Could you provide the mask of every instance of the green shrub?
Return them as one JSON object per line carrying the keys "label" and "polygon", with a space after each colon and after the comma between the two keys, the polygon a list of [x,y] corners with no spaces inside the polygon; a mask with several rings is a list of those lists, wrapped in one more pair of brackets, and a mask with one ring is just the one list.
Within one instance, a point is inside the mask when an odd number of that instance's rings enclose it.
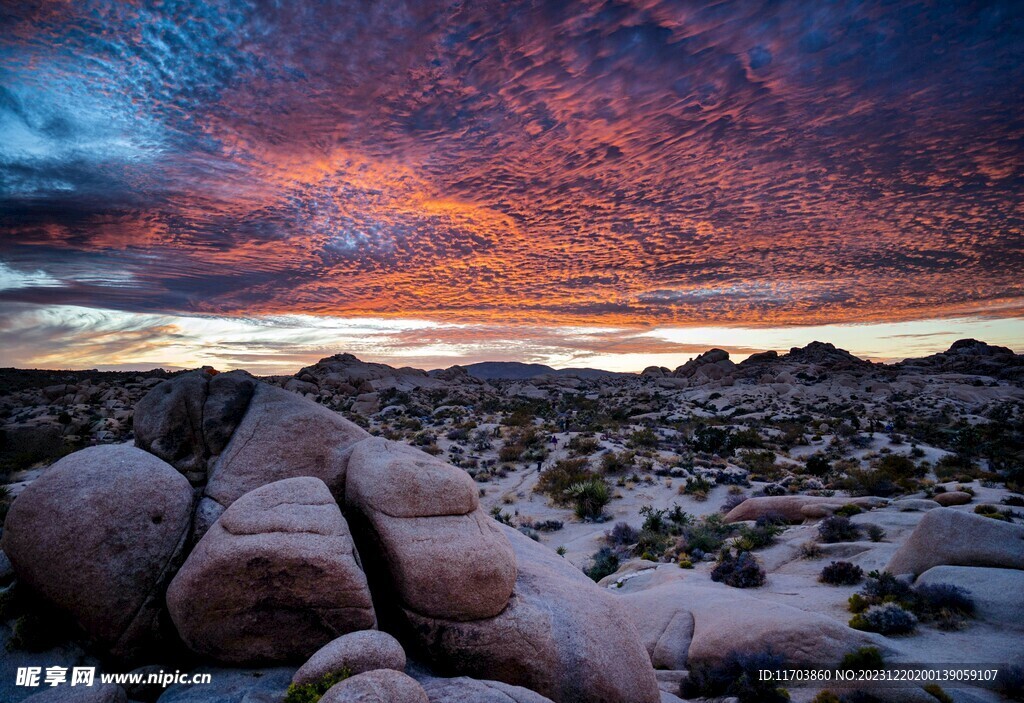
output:
{"label": "green shrub", "polygon": [[604,507],[610,502],[611,496],[607,483],[601,478],[593,478],[588,480],[570,485],[566,492],[574,504],[575,514],[581,519],[601,517]]}
{"label": "green shrub", "polygon": [[645,447],[650,448],[656,447],[658,443],[658,438],[655,432],[650,428],[645,427],[632,433],[628,441],[629,446],[636,448],[641,448]]}
{"label": "green shrub", "polygon": [[318,703],[323,695],[333,686],[351,676],[351,671],[346,668],[341,671],[329,673],[314,682],[303,684],[289,684],[283,703]]}
{"label": "green shrub", "polygon": [[850,627],[864,631],[873,632],[886,635],[908,634],[916,628],[917,619],[912,613],[895,603],[888,602],[878,605],[872,605],[864,611],[855,615],[849,622]]}
{"label": "green shrub", "polygon": [[729,586],[737,588],[753,588],[763,586],[766,580],[766,574],[755,556],[749,552],[740,552],[735,554],[730,550],[724,550],[720,555],[716,564],[711,573],[712,581],[721,582]]}
{"label": "green shrub", "polygon": [[614,573],[618,570],[620,563],[619,557],[608,547],[602,547],[599,551],[594,554],[592,558],[592,565],[588,568],[584,569],[584,573],[596,583],[605,577]]}
{"label": "green shrub", "polygon": [[819,581],[832,585],[853,585],[859,583],[863,577],[863,570],[858,566],[849,562],[843,561],[833,561],[823,569],[819,577]]}
{"label": "green shrub", "polygon": [[770,650],[751,654],[736,652],[729,653],[720,664],[699,663],[691,666],[689,675],[680,685],[680,696],[686,698],[704,698],[735,697],[741,703],[786,703],[791,699],[785,689],[777,687],[774,682],[761,681],[759,671],[764,670],[776,670],[784,668],[786,664],[784,657],[774,654]]}
{"label": "green shrub", "polygon": [[840,669],[857,671],[864,670],[876,670],[884,668],[885,665],[883,656],[877,647],[869,646],[864,646],[846,654],[843,658],[840,664]]}
{"label": "green shrub", "polygon": [[840,516],[832,516],[821,521],[818,526],[819,538],[822,542],[829,543],[855,541],[860,535],[860,528],[846,517]]}
{"label": "green shrub", "polygon": [[567,493],[568,489],[573,485],[583,483],[595,478],[595,474],[588,468],[587,460],[582,458],[557,461],[554,466],[542,472],[534,490],[548,495],[557,503],[564,504],[570,502],[571,498]]}
{"label": "green shrub", "polygon": [[863,510],[858,506],[854,504],[845,504],[836,510],[833,514],[848,518],[863,512]]}

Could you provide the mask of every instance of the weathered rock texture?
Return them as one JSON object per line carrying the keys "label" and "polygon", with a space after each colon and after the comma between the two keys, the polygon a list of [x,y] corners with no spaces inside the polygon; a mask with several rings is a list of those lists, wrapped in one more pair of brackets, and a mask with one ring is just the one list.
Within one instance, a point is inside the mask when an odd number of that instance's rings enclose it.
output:
{"label": "weathered rock texture", "polygon": [[1024,526],[1002,522],[997,520],[948,508],[937,508],[926,513],[906,541],[893,556],[886,568],[890,573],[919,575],[932,567],[940,565],[973,566],[1024,569]]}
{"label": "weathered rock texture", "polygon": [[363,551],[376,553],[378,563],[404,607],[424,616],[458,620],[471,620],[495,616],[507,606],[516,577],[515,557],[506,537],[497,529],[497,524],[480,510],[477,487],[467,473],[407,445],[376,438],[361,442],[353,448],[348,465],[346,500],[348,511],[357,515],[367,545]]}
{"label": "weathered rock texture", "polygon": [[314,477],[294,477],[258,488],[233,503],[200,540],[169,587],[167,597],[170,614],[183,640],[194,651],[228,663],[256,663],[300,661],[343,633],[375,627],[375,617],[367,584],[345,520],[324,483]]}
{"label": "weathered rock texture", "polygon": [[519,573],[509,605],[496,617],[464,622],[427,617],[406,611],[411,633],[427,656],[442,669],[476,678],[492,679],[530,689],[560,703],[657,703],[659,695],[653,668],[635,629],[617,602],[562,558],[514,530],[504,530],[515,551]]}
{"label": "weathered rock texture", "polygon": [[154,455],[126,445],[108,445],[82,450],[59,460],[23,491],[10,508],[1,544],[21,580],[60,608],[68,612],[97,643],[118,657],[130,658],[164,638],[162,621],[164,590],[188,537],[193,495],[188,482],[175,469]]}
{"label": "weathered rock texture", "polygon": [[382,669],[392,669],[398,671],[404,671],[406,664],[406,655],[400,643],[389,634],[375,630],[363,630],[344,635],[332,641],[317,651],[294,675],[293,683],[302,685],[318,680],[326,675],[346,671],[351,675]]}
{"label": "weathered rock texture", "polygon": [[344,680],[331,688],[321,699],[321,703],[429,703],[429,699],[421,686],[415,680],[403,673],[386,669],[366,672]]}

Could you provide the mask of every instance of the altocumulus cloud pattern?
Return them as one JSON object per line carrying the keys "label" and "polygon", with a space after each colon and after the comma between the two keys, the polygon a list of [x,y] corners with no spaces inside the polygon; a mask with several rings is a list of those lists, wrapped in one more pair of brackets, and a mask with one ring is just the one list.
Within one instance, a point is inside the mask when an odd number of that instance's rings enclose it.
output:
{"label": "altocumulus cloud pattern", "polygon": [[766,325],[895,320],[1023,310],[1022,165],[1024,125],[1024,6],[1017,2],[437,2],[83,2],[6,2],[0,13],[0,258],[7,272],[0,300],[9,304],[83,305],[141,313],[244,315],[294,313],[553,325],[723,324]]}

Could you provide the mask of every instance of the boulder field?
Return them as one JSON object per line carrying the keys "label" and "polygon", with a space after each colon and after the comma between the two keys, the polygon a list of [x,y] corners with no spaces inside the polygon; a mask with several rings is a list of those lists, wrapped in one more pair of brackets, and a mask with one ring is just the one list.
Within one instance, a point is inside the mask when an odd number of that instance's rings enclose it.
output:
{"label": "boulder field", "polygon": [[[159,383],[135,407],[136,444],[90,447],[61,459],[24,490],[11,507],[1,545],[20,581],[73,618],[103,658],[125,664],[151,664],[176,655],[207,666],[298,666],[296,685],[341,672],[348,676],[326,693],[322,701],[385,701],[510,700],[564,703],[657,703],[662,698],[648,652],[623,604],[554,553],[492,519],[480,507],[477,486],[464,471],[407,445],[380,439],[305,397],[257,381],[242,371],[219,375],[199,370]],[[406,651],[424,669],[417,678],[405,675]],[[189,693],[168,689],[168,700],[192,700]],[[247,679],[238,673],[230,685],[244,686]]]}

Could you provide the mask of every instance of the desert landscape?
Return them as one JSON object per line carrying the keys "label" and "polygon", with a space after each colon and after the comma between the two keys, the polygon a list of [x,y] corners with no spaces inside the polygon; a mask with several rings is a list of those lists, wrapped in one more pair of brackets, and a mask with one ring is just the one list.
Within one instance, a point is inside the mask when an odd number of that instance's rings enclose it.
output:
{"label": "desert landscape", "polygon": [[[674,370],[652,367],[637,375],[492,362],[429,372],[361,361],[348,353],[331,356],[290,376],[256,378],[241,370],[135,373],[3,371],[4,566],[2,682],[13,682],[13,668],[40,657],[67,666],[89,661],[113,670],[212,672],[212,686],[109,686],[102,701],[304,701],[330,690],[322,700],[533,702],[718,700],[763,701],[992,701],[1020,698],[1024,672],[1024,354],[966,339],[942,353],[889,365],[869,363],[827,343],[752,356],[736,365],[723,350],[710,350]],[[754,673],[767,666],[876,668],[967,663],[1000,666],[999,679],[977,682],[786,686],[757,682]],[[7,685],[3,699],[17,701],[32,691]]]}
{"label": "desert landscape", "polygon": [[1024,2],[1016,0],[9,0],[0,3],[0,703],[1024,703]]}

